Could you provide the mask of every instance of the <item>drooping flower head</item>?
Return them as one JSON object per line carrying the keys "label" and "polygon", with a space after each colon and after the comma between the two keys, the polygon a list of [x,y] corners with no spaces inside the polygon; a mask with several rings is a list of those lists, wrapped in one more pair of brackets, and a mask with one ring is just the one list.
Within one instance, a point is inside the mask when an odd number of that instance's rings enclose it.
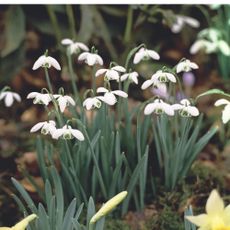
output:
{"label": "drooping flower head", "polygon": [[119,81],[120,75],[120,73],[123,73],[127,70],[124,67],[120,66],[115,66],[110,69],[99,69],[95,74],[96,78],[97,77],[101,75],[104,75],[104,80],[108,81],[113,80]]}
{"label": "drooping flower head", "polygon": [[36,92],[32,92],[27,95],[27,99],[33,99],[33,103],[36,104],[43,104],[47,106],[52,100],[51,96],[48,93],[44,94]]}
{"label": "drooping flower head", "polygon": [[84,141],[84,136],[81,131],[77,129],[73,129],[70,125],[65,125],[61,128],[57,129],[53,132],[52,133],[52,138],[55,139],[59,139],[60,137],[67,140],[71,139],[75,138],[74,137],[80,141]]}
{"label": "drooping flower head", "polygon": [[79,61],[83,61],[84,62],[90,66],[97,65],[95,64],[103,65],[103,59],[98,54],[94,53],[86,52],[84,52],[80,54],[78,58]]}
{"label": "drooping flower head", "polygon": [[226,207],[224,207],[224,203],[218,192],[214,189],[210,194],[208,199],[206,203],[206,214],[202,214],[195,216],[186,216],[186,220],[187,219],[192,223],[199,227],[198,230],[229,230],[230,228],[230,204]]}
{"label": "drooping flower head", "polygon": [[138,84],[138,78],[139,74],[135,71],[134,72],[123,74],[121,77],[121,81],[124,81],[128,79],[136,84]]}
{"label": "drooping flower head", "polygon": [[72,97],[66,95],[64,96],[60,94],[56,94],[52,96],[56,99],[59,106],[61,112],[63,113],[66,107],[70,105],[71,104],[73,106],[77,105],[76,104]]}
{"label": "drooping flower head", "polygon": [[197,64],[193,62],[189,61],[191,60],[186,59],[182,61],[177,64],[176,71],[177,73],[184,72],[188,72],[192,70],[193,69],[197,69],[199,68]]}
{"label": "drooping flower head", "polygon": [[41,67],[46,68],[50,68],[52,65],[55,69],[60,70],[61,70],[61,66],[60,65],[57,61],[57,60],[50,56],[49,56],[44,55],[40,56],[34,64],[32,68],[34,70],[35,70]]}
{"label": "drooping flower head", "polygon": [[225,106],[222,112],[222,120],[225,125],[230,119],[230,101],[229,101],[226,99],[220,99],[216,101],[214,105],[217,106],[225,105]]}
{"label": "drooping flower head", "polygon": [[141,48],[140,48],[138,52],[135,54],[133,62],[134,64],[138,64],[140,61],[145,60],[153,59],[155,60],[159,60],[160,58],[159,54],[155,51],[153,50],[149,50],[143,47]]}
{"label": "drooping flower head", "polygon": [[19,94],[11,91],[2,91],[4,92],[0,92],[0,100],[4,100],[5,106],[8,107],[12,106],[12,105],[14,101],[15,100],[19,102],[21,102],[21,98]]}
{"label": "drooping flower head", "polygon": [[56,125],[55,121],[51,120],[50,121],[40,122],[39,122],[35,125],[32,127],[30,131],[31,133],[36,132],[41,129],[41,133],[44,135],[51,134],[52,136],[52,134],[56,129]]}
{"label": "drooping flower head", "polygon": [[90,97],[86,99],[85,99],[83,103],[83,106],[86,107],[87,110],[90,110],[96,108],[100,108],[101,106],[101,102],[98,97]]}
{"label": "drooping flower head", "polygon": [[89,51],[89,48],[83,43],[79,42],[75,42],[72,40],[68,38],[66,38],[62,40],[61,43],[63,45],[64,45],[68,46],[70,54],[78,53],[82,50],[85,51]]}
{"label": "drooping flower head", "polygon": [[180,104],[176,104],[172,105],[172,108],[175,110],[179,110],[179,114],[184,117],[198,116],[199,115],[199,111],[196,107],[191,105],[190,101],[187,99],[182,99],[180,102]]}
{"label": "drooping flower head", "polygon": [[155,99],[153,103],[151,103],[147,104],[144,110],[144,114],[147,115],[148,115],[154,112],[155,113],[159,115],[160,114],[164,114],[164,113],[170,116],[174,116],[174,111],[171,105],[166,103],[161,99]]}

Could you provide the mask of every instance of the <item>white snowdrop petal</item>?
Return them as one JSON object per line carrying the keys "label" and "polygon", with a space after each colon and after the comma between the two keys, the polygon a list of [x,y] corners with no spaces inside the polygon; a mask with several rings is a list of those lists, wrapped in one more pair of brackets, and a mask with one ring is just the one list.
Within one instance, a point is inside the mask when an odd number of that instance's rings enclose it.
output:
{"label": "white snowdrop petal", "polygon": [[138,80],[137,75],[132,75],[132,77],[131,77],[134,83],[137,84],[138,84]]}
{"label": "white snowdrop petal", "polygon": [[69,96],[64,96],[71,105],[74,106],[76,105],[75,101],[73,100],[74,99]]}
{"label": "white snowdrop petal", "polygon": [[165,73],[167,77],[170,81],[175,83],[176,82],[176,78],[173,74],[169,73]]}
{"label": "white snowdrop petal", "polygon": [[191,62],[190,65],[190,67],[194,69],[198,69],[199,68],[197,64],[193,62]]}
{"label": "white snowdrop petal", "polygon": [[108,89],[107,89],[104,87],[98,87],[97,89],[97,93],[104,93],[109,92]]}
{"label": "white snowdrop petal", "polygon": [[62,97],[59,97],[58,102],[61,113],[62,111],[63,113],[67,105],[67,101],[66,98]]}
{"label": "white snowdrop petal", "polygon": [[202,39],[203,40],[199,40],[194,43],[193,44],[190,48],[190,53],[192,54],[196,54],[199,50],[204,49],[206,48],[207,42],[208,41],[206,41]]}
{"label": "white snowdrop petal", "polygon": [[172,109],[176,110],[180,110],[184,108],[184,106],[180,104],[173,104],[172,107]]}
{"label": "white snowdrop petal", "polygon": [[128,78],[129,74],[123,74],[120,78],[121,81],[124,81]]}
{"label": "white snowdrop petal", "polygon": [[87,59],[87,63],[89,66],[93,66],[96,62],[96,58],[94,54],[89,54],[86,59]]}
{"label": "white snowdrop petal", "polygon": [[75,129],[71,129],[71,131],[72,135],[80,141],[84,141],[85,137],[84,139],[84,136],[81,131]]}
{"label": "white snowdrop petal", "polygon": [[160,58],[159,54],[155,51],[153,50],[146,50],[146,51],[151,58],[157,60],[161,59]]}
{"label": "white snowdrop petal", "polygon": [[163,102],[164,103],[160,103],[162,104],[162,108],[166,114],[170,116],[174,116],[174,110],[171,105],[168,104]]}
{"label": "white snowdrop petal", "polygon": [[111,69],[119,72],[126,72],[126,69],[124,67],[120,66],[114,66],[116,67],[112,67]]}
{"label": "white snowdrop petal", "polygon": [[144,90],[151,86],[153,83],[153,81],[151,80],[147,80],[142,84],[141,89]]}
{"label": "white snowdrop petal", "polygon": [[27,95],[27,99],[30,99],[35,97],[39,94],[36,92],[32,92]]}
{"label": "white snowdrop petal", "polygon": [[57,129],[53,132],[52,133],[52,137],[53,139],[57,139],[61,136],[62,136],[64,132],[63,128],[61,129]]}
{"label": "white snowdrop petal", "polygon": [[49,56],[49,58],[48,56],[46,61],[52,65],[55,69],[60,70],[61,70],[61,66],[60,65],[57,61],[57,60],[52,57]]}
{"label": "white snowdrop petal", "polygon": [[222,112],[222,120],[225,125],[230,119],[230,104],[226,105],[228,106],[225,106],[224,110]]}
{"label": "white snowdrop petal", "polygon": [[62,38],[61,44],[64,45],[69,45],[73,44],[73,41],[71,39],[67,38],[63,39]]}
{"label": "white snowdrop petal", "polygon": [[80,48],[81,49],[85,51],[89,51],[89,48],[83,43],[79,42],[77,43]]}
{"label": "white snowdrop petal", "polygon": [[86,52],[84,52],[80,54],[78,58],[79,61],[81,61],[85,60],[90,53]]}
{"label": "white snowdrop petal", "polygon": [[216,101],[214,105],[217,106],[223,105],[226,104],[230,104],[230,100],[229,102],[227,99],[220,99]]}
{"label": "white snowdrop petal", "polygon": [[0,100],[1,100],[6,96],[6,92],[1,92],[0,95]]}
{"label": "white snowdrop petal", "polygon": [[133,62],[134,64],[138,64],[143,58],[144,57],[144,53],[139,51],[135,54]]}
{"label": "white snowdrop petal", "polygon": [[19,102],[21,102],[21,98],[19,94],[15,93],[13,93],[13,97]]}
{"label": "white snowdrop petal", "polygon": [[6,106],[9,107],[13,104],[13,97],[12,93],[7,93],[4,100]]}
{"label": "white snowdrop petal", "polygon": [[156,103],[150,103],[148,104],[147,104],[144,110],[144,114],[147,115],[151,114],[155,109],[156,107]]}
{"label": "white snowdrop petal", "polygon": [[187,106],[191,104],[189,100],[187,99],[182,99],[180,102],[181,104]]}
{"label": "white snowdrop petal", "polygon": [[229,46],[224,40],[220,40],[219,42],[218,40],[218,46],[220,50],[224,55],[229,56],[230,54],[230,47]]}
{"label": "white snowdrop petal", "polygon": [[103,65],[103,59],[98,55],[96,55],[96,59],[98,64],[101,65]]}
{"label": "white snowdrop petal", "polygon": [[108,70],[106,74],[106,76],[107,76],[109,80],[119,80],[119,76],[118,72],[117,72],[114,70]]}
{"label": "white snowdrop petal", "polygon": [[101,96],[100,99],[101,100],[107,104],[110,105],[114,105],[117,101],[116,97],[114,96],[115,95],[109,92],[108,92],[103,95],[105,96]]}
{"label": "white snowdrop petal", "polygon": [[46,122],[40,122],[38,123],[31,128],[30,132],[35,132],[42,128]]}
{"label": "white snowdrop petal", "polygon": [[193,116],[198,116],[199,114],[199,110],[194,106],[188,106],[188,112]]}
{"label": "white snowdrop petal", "polygon": [[123,91],[119,90],[115,90],[110,93],[112,93],[121,97],[126,98],[128,97],[128,94]]}
{"label": "white snowdrop petal", "polygon": [[172,25],[171,30],[173,33],[179,33],[182,29],[184,25],[184,23],[181,17],[179,16],[176,17],[176,22]]}
{"label": "white snowdrop petal", "polygon": [[44,64],[45,60],[46,57],[43,55],[39,57],[34,64],[32,68],[34,70],[38,69],[40,67]]}
{"label": "white snowdrop petal", "polygon": [[180,62],[180,64],[179,62],[176,68],[176,72],[179,73],[183,71],[185,64],[184,62]]}
{"label": "white snowdrop petal", "polygon": [[104,74],[109,70],[106,69],[100,69],[96,71],[95,76],[97,77]]}
{"label": "white snowdrop petal", "polygon": [[200,26],[200,22],[196,19],[191,17],[184,16],[184,21],[189,25],[194,28],[198,28]]}

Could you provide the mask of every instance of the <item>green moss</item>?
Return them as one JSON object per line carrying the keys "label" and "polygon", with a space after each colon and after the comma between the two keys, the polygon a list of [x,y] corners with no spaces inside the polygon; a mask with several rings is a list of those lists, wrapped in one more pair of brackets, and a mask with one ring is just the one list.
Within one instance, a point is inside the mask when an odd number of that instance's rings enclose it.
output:
{"label": "green moss", "polygon": [[124,221],[116,219],[106,218],[105,225],[104,229],[109,230],[131,230],[130,226]]}

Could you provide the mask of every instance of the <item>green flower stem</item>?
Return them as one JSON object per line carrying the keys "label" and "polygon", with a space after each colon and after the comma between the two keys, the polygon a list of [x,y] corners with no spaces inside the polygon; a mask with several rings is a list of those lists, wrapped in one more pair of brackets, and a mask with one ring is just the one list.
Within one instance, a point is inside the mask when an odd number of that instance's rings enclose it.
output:
{"label": "green flower stem", "polygon": [[132,29],[133,17],[133,11],[132,6],[128,6],[128,9],[127,18],[125,31],[124,38],[124,42],[127,43],[130,41]]}
{"label": "green flower stem", "polygon": [[70,74],[71,82],[74,94],[75,99],[80,97],[79,96],[79,95],[75,80],[76,75],[73,70],[72,59],[72,57],[68,49],[67,50],[67,54],[68,66]]}
{"label": "green flower stem", "polygon": [[96,94],[96,81],[95,74],[96,70],[95,69],[95,64],[92,69],[92,82],[93,96],[97,95]]}
{"label": "green flower stem", "polygon": [[53,91],[50,79],[48,72],[48,68],[45,67],[44,70],[45,68],[45,73],[46,81],[48,85],[49,92],[52,94],[53,94]]}
{"label": "green flower stem", "polygon": [[66,7],[66,11],[69,23],[69,25],[71,33],[72,38],[75,39],[76,37],[75,21],[74,16],[73,9],[71,5],[67,4]]}
{"label": "green flower stem", "polygon": [[95,224],[93,223],[89,223],[89,227],[88,230],[94,230]]}

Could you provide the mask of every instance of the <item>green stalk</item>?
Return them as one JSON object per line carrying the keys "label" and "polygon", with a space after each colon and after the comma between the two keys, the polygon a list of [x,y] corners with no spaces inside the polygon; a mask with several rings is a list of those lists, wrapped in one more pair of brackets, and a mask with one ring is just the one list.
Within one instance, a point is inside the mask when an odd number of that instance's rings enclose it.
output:
{"label": "green stalk", "polygon": [[74,15],[72,5],[67,4],[66,6],[66,10],[69,23],[69,25],[71,33],[72,38],[75,39],[76,37],[76,31]]}
{"label": "green stalk", "polygon": [[48,85],[48,87],[50,94],[53,94],[53,91],[50,79],[48,72],[48,68],[45,67],[44,70],[45,68],[45,73],[46,81]]}
{"label": "green stalk", "polygon": [[58,46],[60,46],[61,39],[62,35],[61,37],[61,31],[59,29],[59,24],[57,18],[53,9],[52,10],[52,5],[47,5],[47,7],[46,5],[47,11],[51,21],[53,29],[55,33],[56,39]]}
{"label": "green stalk", "polygon": [[130,6],[128,7],[127,18],[125,31],[124,38],[124,42],[127,43],[130,41],[131,33],[132,29],[133,17],[133,11],[132,6]]}

